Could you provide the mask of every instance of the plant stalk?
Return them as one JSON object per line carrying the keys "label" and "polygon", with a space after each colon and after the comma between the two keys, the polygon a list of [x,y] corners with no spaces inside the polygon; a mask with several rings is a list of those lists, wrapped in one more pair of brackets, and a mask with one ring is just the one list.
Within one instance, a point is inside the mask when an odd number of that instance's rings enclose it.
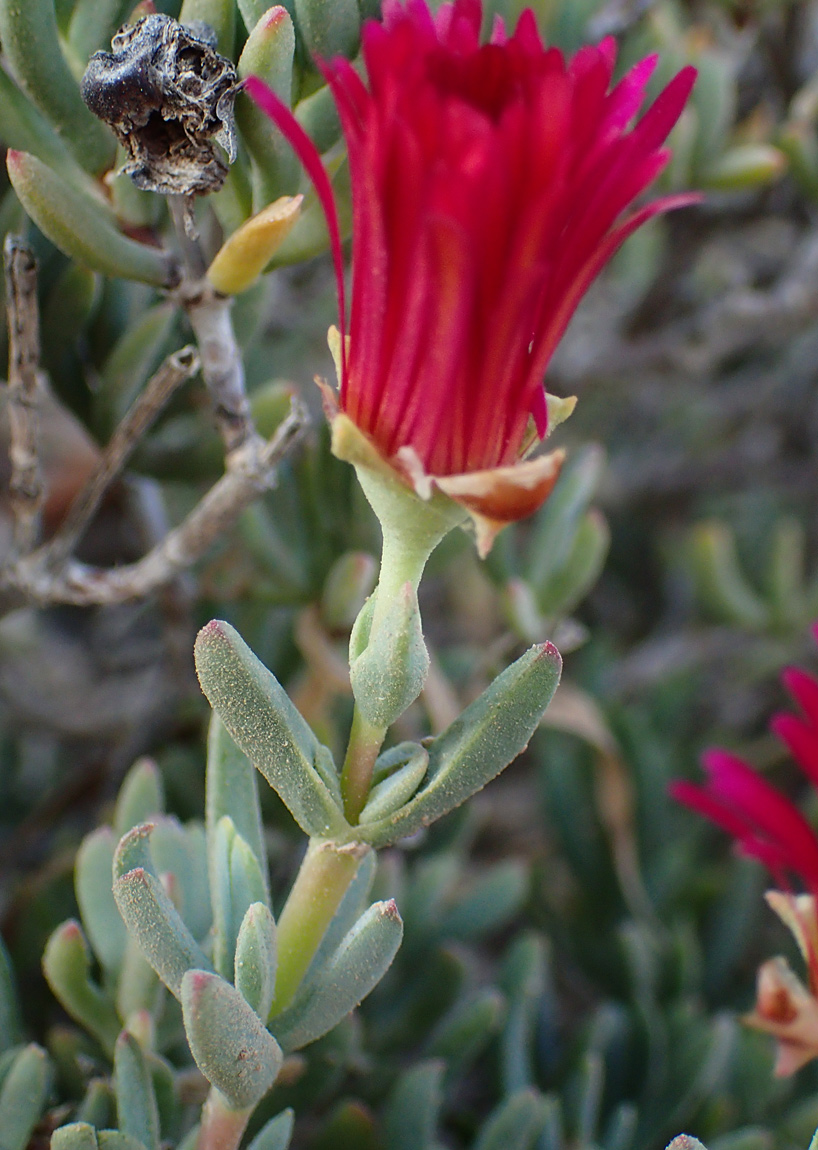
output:
{"label": "plant stalk", "polygon": [[212,1086],[202,1112],[202,1119],[195,1150],[237,1150],[254,1108],[239,1110],[233,1109],[221,1093]]}
{"label": "plant stalk", "polygon": [[311,839],[299,871],[278,921],[278,964],[274,997],[269,1017],[273,1017],[290,1005],[340,903],[369,847],[358,843],[340,845],[324,839]]}

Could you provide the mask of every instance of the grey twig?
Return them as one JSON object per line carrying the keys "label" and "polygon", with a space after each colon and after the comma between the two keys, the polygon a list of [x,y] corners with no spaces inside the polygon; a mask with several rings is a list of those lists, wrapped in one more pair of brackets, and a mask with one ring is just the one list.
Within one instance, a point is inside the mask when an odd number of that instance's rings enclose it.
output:
{"label": "grey twig", "polygon": [[14,520],[14,543],[17,554],[27,554],[37,542],[43,487],[38,453],[39,359],[39,316],[36,293],[37,283],[37,266],[32,250],[18,237],[8,234],[4,247],[4,257],[9,343],[9,409],[11,478],[10,485],[11,508]]}
{"label": "grey twig", "polygon": [[93,517],[106,491],[127,460],[134,448],[177,388],[196,373],[199,367],[199,358],[193,346],[188,346],[168,356],[137,398],[116,429],[102,455],[97,468],[76,498],[59,530],[44,550],[46,560],[54,567],[68,557]]}
{"label": "grey twig", "polygon": [[0,590],[23,592],[26,598],[43,604],[60,602],[77,605],[110,604],[141,598],[169,581],[200,558],[219,535],[226,530],[255,498],[274,485],[277,465],[306,427],[307,413],[299,401],[294,400],[290,412],[268,442],[255,434],[227,457],[227,472],[207,493],[182,523],[140,560],[127,566],[108,569],[91,568],[76,561],[69,561],[57,572],[48,566],[46,548],[19,560],[0,574]]}
{"label": "grey twig", "polygon": [[204,278],[194,281],[186,280],[179,287],[177,297],[187,315],[195,335],[201,359],[202,375],[210,394],[219,431],[228,454],[242,447],[255,433],[245,386],[244,368],[240,350],[236,341],[230,313],[232,300],[219,294]]}

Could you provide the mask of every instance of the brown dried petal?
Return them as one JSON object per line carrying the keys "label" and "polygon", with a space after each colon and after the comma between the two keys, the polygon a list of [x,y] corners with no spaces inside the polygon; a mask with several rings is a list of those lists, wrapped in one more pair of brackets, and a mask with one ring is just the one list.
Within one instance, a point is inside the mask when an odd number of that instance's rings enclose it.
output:
{"label": "brown dried petal", "polygon": [[233,63],[217,53],[209,41],[207,25],[185,26],[166,16],[155,13],[120,31],[113,39],[110,52],[97,52],[91,57],[81,84],[81,95],[90,109],[110,126],[131,157],[125,169],[139,188],[164,194],[193,195],[219,190],[227,176],[227,167],[215,147],[221,143],[231,161],[235,158],[236,144],[233,108],[238,86]]}
{"label": "brown dried petal", "polygon": [[757,998],[755,1011],[743,1018],[746,1024],[775,1036],[777,1040],[777,1054],[775,1072],[778,1077],[791,1075],[818,1055],[818,1000],[805,988],[784,959],[779,957],[765,962],[759,969],[757,983]]}

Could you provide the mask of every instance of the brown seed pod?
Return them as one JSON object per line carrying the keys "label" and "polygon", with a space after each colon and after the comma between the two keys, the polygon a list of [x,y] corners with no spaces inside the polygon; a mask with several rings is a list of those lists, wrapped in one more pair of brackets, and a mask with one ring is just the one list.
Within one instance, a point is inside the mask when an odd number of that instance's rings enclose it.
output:
{"label": "brown seed pod", "polygon": [[228,168],[215,146],[220,143],[231,162],[235,158],[236,142],[233,108],[238,86],[234,64],[216,52],[207,24],[183,25],[165,15],[152,14],[121,30],[112,40],[111,52],[98,51],[90,58],[80,89],[87,106],[110,126],[131,157],[125,169],[139,188],[164,194],[191,195],[217,191],[224,183]]}

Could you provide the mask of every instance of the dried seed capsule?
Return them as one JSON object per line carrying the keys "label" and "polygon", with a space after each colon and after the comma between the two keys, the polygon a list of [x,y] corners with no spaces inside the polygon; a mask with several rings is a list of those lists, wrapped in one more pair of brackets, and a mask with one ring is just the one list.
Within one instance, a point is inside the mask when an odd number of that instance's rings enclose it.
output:
{"label": "dried seed capsule", "polygon": [[131,157],[125,169],[139,188],[166,194],[193,195],[221,189],[228,170],[215,145],[221,144],[231,161],[235,158],[236,144],[233,109],[238,78],[233,64],[214,50],[204,25],[186,26],[164,15],[153,14],[120,31],[112,40],[111,52],[96,52],[91,58],[81,83],[81,95],[90,109],[110,126]]}

